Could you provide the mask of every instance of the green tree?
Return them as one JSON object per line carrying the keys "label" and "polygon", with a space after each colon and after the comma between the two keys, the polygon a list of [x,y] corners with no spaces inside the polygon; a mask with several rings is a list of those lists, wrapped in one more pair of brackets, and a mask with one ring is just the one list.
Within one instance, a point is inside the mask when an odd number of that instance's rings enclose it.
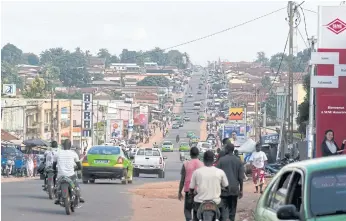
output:
{"label": "green tree", "polygon": [[271,85],[271,80],[269,76],[263,76],[261,80],[261,83],[264,88],[270,89]]}
{"label": "green tree", "polygon": [[46,86],[45,81],[44,79],[37,76],[32,82],[30,85],[26,85],[25,92],[24,90],[23,96],[26,98],[45,98],[46,96]]}
{"label": "green tree", "polygon": [[120,62],[123,63],[136,63],[137,56],[137,52],[135,51],[130,51],[127,49],[123,49],[121,54],[120,55]]}
{"label": "green tree", "polygon": [[269,63],[269,59],[268,59],[263,51],[259,52],[257,52],[257,57],[256,62],[260,63],[264,66],[267,66]]}
{"label": "green tree", "polygon": [[137,86],[152,86],[165,87],[169,87],[170,85],[170,80],[167,78],[163,76],[147,76],[142,80],[138,82],[137,81]]}
{"label": "green tree", "polygon": [[23,80],[19,77],[18,73],[18,69],[17,67],[12,65],[5,61],[2,61],[1,64],[1,82],[4,84],[16,84],[16,87],[22,89],[23,87]]}
{"label": "green tree", "polygon": [[42,71],[41,72],[42,77],[45,81],[46,86],[46,90],[49,91],[53,88],[54,88],[58,85],[56,79],[59,79],[60,73],[60,69],[57,67],[50,64],[44,66]]}
{"label": "green tree", "polygon": [[30,65],[39,65],[39,58],[36,54],[32,53],[23,53],[22,58],[22,63]]}
{"label": "green tree", "polygon": [[[281,71],[287,71],[288,69],[288,56],[286,54],[282,53],[278,53],[271,56],[270,63],[270,68],[274,69],[276,71],[279,67],[281,62],[280,72]],[[283,58],[282,62],[281,63],[282,56]]]}
{"label": "green tree", "polygon": [[65,93],[61,92],[55,92],[55,98],[58,99],[78,99],[78,100],[82,99],[82,93],[78,91],[77,92],[70,94]]}
{"label": "green tree", "polygon": [[111,64],[110,60],[112,56],[109,52],[108,49],[104,48],[101,48],[97,54],[98,57],[101,58],[105,58],[105,61],[106,67],[109,67],[110,62]]}
{"label": "green tree", "polygon": [[2,62],[6,62],[12,65],[16,65],[20,63],[22,58],[22,50],[21,50],[14,45],[9,43],[8,42],[1,50],[1,60]]}
{"label": "green tree", "polygon": [[272,90],[271,89],[271,84],[272,84],[269,76],[264,76],[261,81],[262,87],[266,89],[266,90],[270,90],[268,96],[266,100],[262,105],[264,106],[265,104],[266,108],[266,113],[268,118],[272,120],[275,120],[277,115],[277,100],[276,96]]}
{"label": "green tree", "polygon": [[304,76],[303,83],[304,89],[306,92],[306,96],[304,97],[304,101],[299,105],[298,106],[298,115],[296,119],[297,124],[299,125],[298,130],[300,133],[305,135],[306,133],[306,129],[307,123],[309,119],[309,108],[310,90],[310,75],[308,74]]}

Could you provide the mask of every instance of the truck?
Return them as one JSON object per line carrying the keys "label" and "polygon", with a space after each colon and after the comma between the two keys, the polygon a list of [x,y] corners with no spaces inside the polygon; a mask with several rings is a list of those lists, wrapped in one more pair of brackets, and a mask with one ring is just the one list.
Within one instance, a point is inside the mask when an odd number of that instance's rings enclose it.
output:
{"label": "truck", "polygon": [[161,151],[157,148],[139,148],[133,158],[133,165],[134,167],[133,172],[133,176],[138,178],[140,174],[157,174],[159,179],[160,178],[164,178],[165,176],[165,160],[168,158],[163,156]]}

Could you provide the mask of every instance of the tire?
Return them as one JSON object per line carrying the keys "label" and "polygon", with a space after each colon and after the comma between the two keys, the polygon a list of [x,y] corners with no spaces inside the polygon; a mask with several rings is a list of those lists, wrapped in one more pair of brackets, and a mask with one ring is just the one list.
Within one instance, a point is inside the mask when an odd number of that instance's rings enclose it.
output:
{"label": "tire", "polygon": [[128,183],[131,184],[133,183],[133,173],[132,171],[132,176],[128,178]]}
{"label": "tire", "polygon": [[66,198],[64,200],[65,211],[68,216],[69,214],[70,216],[71,212],[70,197],[68,191],[66,194]]}
{"label": "tire", "polygon": [[49,199],[53,199],[53,189],[51,185],[48,185],[47,191],[48,193]]}
{"label": "tire", "polygon": [[88,184],[88,180],[82,180],[83,184]]}
{"label": "tire", "polygon": [[133,177],[139,177],[139,171],[136,169],[134,169],[133,172]]}
{"label": "tire", "polygon": [[124,176],[125,180],[121,180],[121,184],[126,185],[128,184],[127,171],[126,169],[124,172]]}
{"label": "tire", "polygon": [[82,180],[83,184],[88,184],[89,180],[88,181],[87,177],[82,177]]}
{"label": "tire", "polygon": [[9,177],[9,169],[6,169],[6,177]]}
{"label": "tire", "polygon": [[95,179],[91,179],[90,181],[89,179],[89,182],[94,184],[95,183]]}
{"label": "tire", "polygon": [[159,170],[158,177],[159,178],[164,178],[165,177],[165,173],[162,169],[160,172]]}

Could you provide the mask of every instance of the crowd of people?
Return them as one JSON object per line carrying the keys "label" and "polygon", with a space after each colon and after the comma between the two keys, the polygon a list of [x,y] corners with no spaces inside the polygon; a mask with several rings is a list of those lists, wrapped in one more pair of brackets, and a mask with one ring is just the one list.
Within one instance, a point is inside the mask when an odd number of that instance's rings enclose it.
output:
{"label": "crowd of people", "polygon": [[[218,205],[220,212],[221,220],[225,220],[234,221],[236,213],[238,199],[243,198],[243,182],[246,178],[244,170],[244,166],[235,149],[234,140],[227,138],[223,140],[223,147],[217,150],[216,162],[214,162],[214,153],[211,151],[205,151],[203,158],[203,162],[198,159],[199,151],[197,147],[192,147],[190,151],[191,160],[184,162],[181,171],[181,176],[177,199],[182,200],[184,197],[184,214],[187,221],[192,220],[197,220],[197,211],[201,203],[208,200],[212,200]],[[267,161],[265,153],[261,151],[260,145],[256,145],[256,150],[251,156],[249,160],[251,164],[255,193],[263,193],[264,179],[264,167]]]}

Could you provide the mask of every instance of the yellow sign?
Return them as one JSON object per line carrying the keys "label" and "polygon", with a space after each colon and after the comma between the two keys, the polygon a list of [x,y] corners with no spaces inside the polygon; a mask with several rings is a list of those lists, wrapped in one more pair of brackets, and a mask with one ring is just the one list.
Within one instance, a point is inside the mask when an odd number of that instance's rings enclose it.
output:
{"label": "yellow sign", "polygon": [[242,108],[230,108],[229,111],[229,120],[243,120],[243,113],[244,109]]}

